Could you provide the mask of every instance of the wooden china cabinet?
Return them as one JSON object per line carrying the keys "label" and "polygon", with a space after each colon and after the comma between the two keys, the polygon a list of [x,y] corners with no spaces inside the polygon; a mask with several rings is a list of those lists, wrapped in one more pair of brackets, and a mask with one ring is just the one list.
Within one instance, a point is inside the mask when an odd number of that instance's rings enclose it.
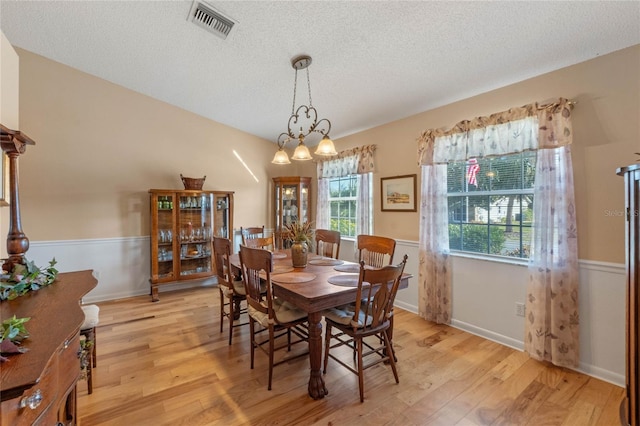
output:
{"label": "wooden china cabinet", "polygon": [[273,178],[274,188],[273,199],[275,211],[275,221],[274,232],[276,241],[276,245],[280,248],[288,248],[290,243],[282,237],[282,232],[285,225],[289,225],[294,222],[306,222],[310,221],[310,189],[311,177],[306,177],[292,176],[290,177],[277,177]]}
{"label": "wooden china cabinet", "polygon": [[637,164],[618,169],[617,174],[624,177],[625,183],[626,224],[625,228],[627,285],[626,290],[626,395],[621,407],[621,416],[623,425],[640,426],[640,420],[640,349],[639,345],[640,321],[640,293],[639,288],[640,266],[640,164]]}
{"label": "wooden china cabinet", "polygon": [[172,190],[150,189],[151,226],[151,276],[150,281],[152,301],[159,301],[158,287],[162,285],[212,277],[215,272],[212,242],[214,236],[228,238],[233,234],[233,192],[225,191],[183,190]]}

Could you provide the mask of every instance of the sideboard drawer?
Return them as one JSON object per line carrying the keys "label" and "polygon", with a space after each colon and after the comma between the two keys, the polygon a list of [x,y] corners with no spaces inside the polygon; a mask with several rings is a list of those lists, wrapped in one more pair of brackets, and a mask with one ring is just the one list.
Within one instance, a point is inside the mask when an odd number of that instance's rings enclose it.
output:
{"label": "sideboard drawer", "polygon": [[26,391],[19,397],[2,402],[1,409],[1,413],[2,425],[32,425],[44,411],[48,409],[57,396],[57,380],[58,366],[57,357],[52,357],[44,370],[40,381],[35,385]]}

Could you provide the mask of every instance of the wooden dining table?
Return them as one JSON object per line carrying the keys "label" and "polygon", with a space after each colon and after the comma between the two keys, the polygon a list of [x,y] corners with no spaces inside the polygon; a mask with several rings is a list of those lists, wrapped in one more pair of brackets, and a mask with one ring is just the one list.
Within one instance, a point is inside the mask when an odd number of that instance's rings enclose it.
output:
{"label": "wooden dining table", "polygon": [[[359,265],[353,262],[331,259],[313,255],[309,255],[307,267],[301,268],[293,268],[289,250],[280,250],[273,253],[274,271],[271,275],[272,287],[274,296],[291,303],[308,314],[309,332],[308,343],[309,349],[310,373],[308,392],[313,399],[321,399],[328,394],[321,370],[323,344],[322,339],[322,311],[331,308],[350,303],[356,301]],[[241,266],[238,253],[229,256],[231,265],[239,271]],[[408,288],[408,280],[411,274],[404,274],[399,288]],[[334,285],[329,281],[339,282]]]}

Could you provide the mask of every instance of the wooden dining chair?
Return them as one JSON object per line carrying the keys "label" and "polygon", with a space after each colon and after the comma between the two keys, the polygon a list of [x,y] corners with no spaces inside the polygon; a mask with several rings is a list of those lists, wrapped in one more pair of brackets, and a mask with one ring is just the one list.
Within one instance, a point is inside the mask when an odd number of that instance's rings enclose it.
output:
{"label": "wooden dining chair", "polygon": [[271,251],[275,249],[274,243],[274,239],[273,235],[266,237],[258,237],[247,239],[244,245],[251,248],[258,248],[267,250],[271,250]]}
{"label": "wooden dining chair", "polygon": [[385,265],[392,265],[396,243],[394,239],[380,236],[368,235],[357,235],[358,262],[364,261],[366,265],[375,268],[379,268]]}
{"label": "wooden dining chair", "polygon": [[248,321],[242,323],[234,321],[239,320],[241,315],[248,312],[246,308],[241,306],[242,302],[246,300],[246,294],[243,279],[234,277],[231,271],[229,257],[231,254],[231,241],[225,238],[214,237],[213,246],[216,271],[220,296],[220,332],[222,333],[225,319],[229,320],[229,345],[232,345],[233,332],[234,328],[249,324]]}
{"label": "wooden dining chair", "polygon": [[[293,356],[286,356],[278,362],[274,362],[274,353],[287,347],[287,351],[291,351],[292,345],[303,342],[308,342],[308,322],[307,313],[286,302],[274,297],[271,284],[271,275],[273,262],[272,253],[267,250],[252,248],[240,245],[240,263],[246,290],[249,316],[251,349],[250,353],[251,369],[254,369],[254,354],[257,347],[269,357],[268,390],[271,390],[272,385],[273,367],[299,357],[308,355],[308,349],[301,353],[297,353]],[[262,291],[266,283],[266,292]],[[293,342],[291,336],[295,334]],[[286,337],[285,342],[281,341]]]}
{"label": "wooden dining chair", "polygon": [[240,228],[241,232],[242,244],[247,245],[247,240],[255,238],[265,237],[264,225],[260,227],[254,227]]}
{"label": "wooden dining chair", "polygon": [[[389,363],[395,378],[396,383],[399,383],[391,337],[391,328],[394,302],[407,259],[407,254],[399,265],[388,265],[378,269],[365,268],[365,263],[361,260],[356,302],[353,308],[333,308],[323,312],[326,324],[324,362],[323,374],[326,374],[329,357],[333,359],[358,376],[359,384],[360,402],[364,402],[364,370],[380,363]],[[344,345],[352,349],[355,357],[348,356],[343,352],[338,355],[332,354],[331,350]]]}
{"label": "wooden dining chair", "polygon": [[339,231],[328,230],[324,229],[315,229],[316,250],[316,254],[326,257],[337,259],[338,260],[341,240],[341,235]]}

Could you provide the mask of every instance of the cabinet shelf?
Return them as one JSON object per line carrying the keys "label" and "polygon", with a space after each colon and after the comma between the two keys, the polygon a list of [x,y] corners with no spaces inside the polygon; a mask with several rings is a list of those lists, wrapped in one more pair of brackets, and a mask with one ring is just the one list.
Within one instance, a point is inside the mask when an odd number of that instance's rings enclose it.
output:
{"label": "cabinet shelf", "polygon": [[[233,228],[233,192],[225,191],[163,190],[150,189],[151,228],[151,274],[150,281],[152,301],[158,301],[158,286],[171,283],[213,276],[215,272],[212,239],[213,235],[230,238],[230,233]],[[188,256],[189,252],[195,253],[197,249],[198,255]],[[223,209],[216,208],[223,204],[227,207]]]}

